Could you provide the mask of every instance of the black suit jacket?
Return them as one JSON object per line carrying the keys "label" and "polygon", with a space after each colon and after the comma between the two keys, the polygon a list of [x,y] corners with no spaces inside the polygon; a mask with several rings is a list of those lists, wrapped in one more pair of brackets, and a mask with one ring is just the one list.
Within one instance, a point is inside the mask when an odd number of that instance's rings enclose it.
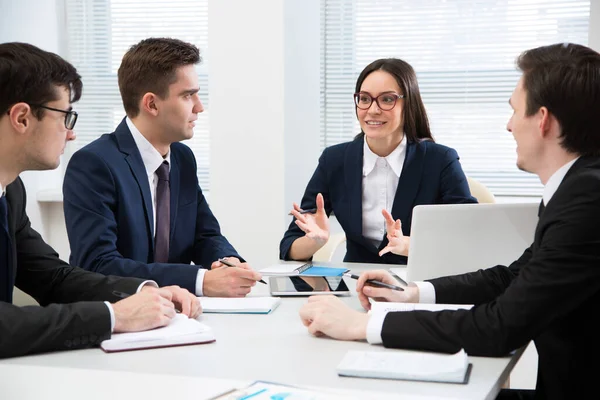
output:
{"label": "black suit jacket", "polygon": [[430,280],[436,291],[436,303],[476,304],[473,309],[456,311],[390,313],[385,317],[382,333],[383,344],[388,347],[454,352],[462,348],[471,356],[502,356],[534,340],[539,356],[536,397],[561,399],[572,398],[597,398],[597,380],[600,370],[600,343],[596,327],[600,319],[600,157],[581,157],[571,168],[546,207],[542,207],[533,243],[520,258],[508,267],[500,266],[467,274]]}
{"label": "black suit jacket", "polygon": [[36,299],[44,307],[36,306],[18,307],[5,302],[0,302],[0,358],[9,357],[48,351],[83,348],[97,345],[103,340],[110,338],[111,323],[108,307],[100,301],[118,301],[117,297],[112,294],[113,290],[134,294],[143,279],[108,277],[70,266],[59,259],[57,253],[45,243],[39,234],[31,228],[26,211],[26,193],[22,182],[19,178],[6,188],[8,211],[9,234],[12,246],[12,263],[6,266],[4,262],[0,262],[0,273],[6,273],[8,267],[10,290],[15,285]]}
{"label": "black suit jacket", "polygon": [[[380,257],[378,252],[388,244],[387,235],[383,232],[381,244],[378,248],[362,234],[362,190],[364,137],[326,148],[320,157],[318,166],[307,186],[301,204],[302,209],[316,208],[316,194],[323,193],[326,215],[333,213],[345,232],[346,238],[346,254],[343,261],[349,262],[406,264],[407,258],[390,252]],[[401,220],[404,235],[410,236],[413,208],[418,205],[437,204],[476,203],[476,199],[471,196],[467,180],[459,162],[459,157],[454,149],[429,141],[407,142],[405,159],[391,211],[393,218]],[[306,234],[292,221],[280,243],[280,259],[290,260],[289,252],[293,242]]]}

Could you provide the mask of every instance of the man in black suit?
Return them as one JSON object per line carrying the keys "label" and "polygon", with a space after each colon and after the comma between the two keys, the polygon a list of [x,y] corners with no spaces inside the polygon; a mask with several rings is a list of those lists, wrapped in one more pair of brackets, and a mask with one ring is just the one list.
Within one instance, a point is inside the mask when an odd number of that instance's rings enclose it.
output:
{"label": "man in black suit", "polygon": [[299,313],[310,332],[344,340],[366,339],[371,343],[382,343],[386,347],[426,350],[453,353],[463,348],[471,356],[502,356],[534,340],[539,356],[536,391],[501,391],[499,398],[596,398],[600,355],[600,344],[595,326],[600,320],[600,114],[600,54],[584,46],[572,44],[558,44],[525,51],[516,62],[523,74],[509,101],[514,111],[507,127],[517,141],[517,164],[520,169],[537,174],[545,187],[533,244],[510,266],[498,266],[466,274],[412,283],[404,293],[365,285],[366,279],[376,279],[395,284],[395,280],[385,271],[373,271],[363,274],[356,286],[363,307],[370,309],[369,298],[386,301],[475,304],[471,310],[433,312],[419,311],[368,315],[351,310],[335,298],[311,298]]}
{"label": "man in black suit", "polygon": [[[196,317],[201,311],[199,300],[184,289],[174,286],[159,289],[154,282],[131,278],[107,277],[70,266],[59,259],[56,253],[31,226],[26,211],[26,196],[24,186],[18,175],[25,170],[43,170],[56,168],[67,141],[74,139],[73,129],[77,116],[70,105],[79,99],[82,89],[80,77],[73,66],[58,56],[24,43],[0,43],[0,358],[57,350],[75,349],[93,346],[110,337],[112,332],[140,331],[166,325],[174,316],[177,308],[190,317]],[[13,289],[15,285],[35,298],[42,306],[17,307],[11,304]]]}

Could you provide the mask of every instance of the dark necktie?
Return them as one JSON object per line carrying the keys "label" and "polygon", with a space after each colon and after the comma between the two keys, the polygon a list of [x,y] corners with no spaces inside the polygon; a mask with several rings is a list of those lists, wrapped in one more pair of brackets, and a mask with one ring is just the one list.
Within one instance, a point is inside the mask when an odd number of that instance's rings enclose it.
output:
{"label": "dark necktie", "polygon": [[0,301],[12,303],[11,260],[11,251],[12,253],[8,224],[8,212],[6,196],[2,196],[0,199]]}
{"label": "dark necktie", "polygon": [[539,207],[538,212],[538,218],[540,217],[545,209],[544,201],[542,200]]}
{"label": "dark necktie", "polygon": [[163,263],[168,262],[169,252],[170,218],[170,194],[169,171],[169,164],[165,160],[156,171],[158,177],[158,181],[156,193],[156,222],[155,245],[155,253],[154,262]]}

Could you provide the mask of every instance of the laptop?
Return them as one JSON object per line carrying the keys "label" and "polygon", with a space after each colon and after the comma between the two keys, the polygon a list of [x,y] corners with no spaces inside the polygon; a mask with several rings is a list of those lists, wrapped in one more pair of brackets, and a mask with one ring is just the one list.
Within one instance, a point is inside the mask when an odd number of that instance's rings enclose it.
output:
{"label": "laptop", "polygon": [[406,268],[391,268],[392,272],[407,281],[420,281],[445,276],[460,274],[490,267],[500,264],[507,266],[519,257],[533,242],[535,230],[538,220],[539,203],[510,203],[502,204],[495,203],[491,204],[425,205],[416,206],[413,211],[408,262]]}

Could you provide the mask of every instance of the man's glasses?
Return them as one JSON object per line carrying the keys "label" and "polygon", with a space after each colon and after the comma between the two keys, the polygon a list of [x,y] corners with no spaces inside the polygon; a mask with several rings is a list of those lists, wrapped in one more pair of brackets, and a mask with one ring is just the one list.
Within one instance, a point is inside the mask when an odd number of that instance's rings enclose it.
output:
{"label": "man's glasses", "polygon": [[369,109],[374,101],[375,101],[380,109],[386,111],[392,110],[395,106],[398,99],[404,98],[404,95],[393,93],[384,93],[374,98],[369,94],[364,92],[354,93],[354,99],[356,106],[360,109],[365,110]]}
{"label": "man's glasses", "polygon": [[71,130],[73,129],[76,123],[78,117],[78,113],[76,111],[70,110],[64,110],[36,104],[30,104],[30,106],[36,107],[58,112],[65,113],[65,119],[64,121],[66,129]]}

